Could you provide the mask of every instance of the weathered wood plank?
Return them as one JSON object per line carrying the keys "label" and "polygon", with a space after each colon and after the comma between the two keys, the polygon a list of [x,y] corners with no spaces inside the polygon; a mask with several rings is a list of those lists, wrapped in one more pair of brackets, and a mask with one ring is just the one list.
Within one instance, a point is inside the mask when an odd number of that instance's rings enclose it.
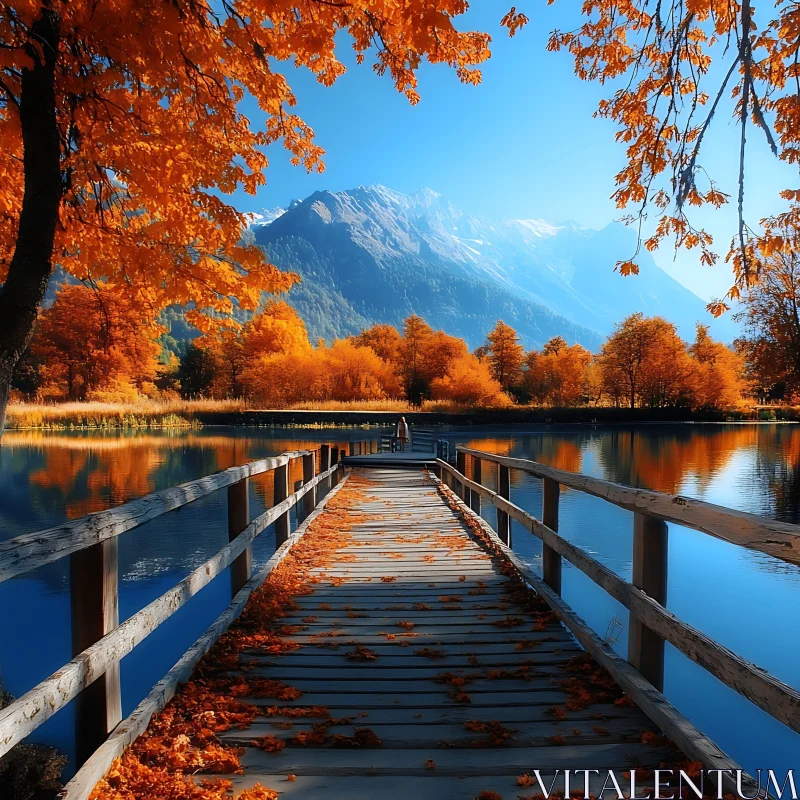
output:
{"label": "weathered wood plank", "polygon": [[374,749],[286,749],[278,756],[249,747],[240,760],[244,768],[251,775],[349,775],[355,771],[376,776],[431,775],[426,760],[435,759],[436,774],[458,777],[477,775],[485,776],[504,775],[534,769],[546,763],[549,772],[558,769],[595,769],[606,770],[610,769],[627,770],[635,763],[667,761],[672,754],[668,749],[653,747],[639,743],[611,744],[595,744],[587,745],[557,746],[512,749],[411,749],[392,750]]}
{"label": "weathered wood plank", "polygon": [[[514,731],[503,744],[504,748],[538,747],[553,746],[553,736],[558,736],[568,745],[616,744],[626,742],[640,743],[643,732],[641,714],[633,718],[604,720],[601,727],[596,720],[572,720],[568,723],[557,725],[549,718],[538,722],[518,721],[508,727]],[[404,724],[383,724],[371,719],[368,725],[381,740],[383,749],[468,748],[491,746],[491,738],[484,733],[468,731],[462,724],[420,724],[417,720]],[[222,740],[233,745],[247,745],[254,738],[270,734],[284,740],[300,731],[312,729],[312,723],[296,722],[288,731],[270,721],[253,724],[245,730],[234,729],[222,735]],[[328,735],[352,736],[355,728],[364,727],[367,723],[356,717],[350,724],[330,726]],[[649,731],[656,727],[651,725]]]}

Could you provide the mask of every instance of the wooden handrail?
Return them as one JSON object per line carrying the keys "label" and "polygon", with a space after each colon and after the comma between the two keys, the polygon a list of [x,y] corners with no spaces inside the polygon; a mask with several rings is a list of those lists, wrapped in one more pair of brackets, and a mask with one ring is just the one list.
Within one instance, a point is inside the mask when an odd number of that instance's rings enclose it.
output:
{"label": "wooden handrail", "polygon": [[[322,511],[327,503],[345,484],[340,482],[324,496],[312,512],[282,546],[278,548],[261,571],[252,577],[233,598],[230,604],[215,621],[186,652],[127,718],[118,725],[107,739],[92,755],[68,783],[59,796],[60,800],[87,800],[98,781],[102,779],[115,759],[121,757],[128,746],[145,731],[153,715],[161,711],[174,696],[179,685],[189,679],[194,668],[200,660],[242,612],[252,592],[259,588],[285,557],[291,548],[304,534],[309,526]],[[337,462],[318,477],[323,478],[329,472],[336,478],[342,465]]]}
{"label": "wooden handrail", "polygon": [[[647,715],[688,757],[702,762],[705,768],[722,770],[720,777],[726,792],[735,793],[737,788],[735,773],[741,768],[708,737],[700,731],[670,703],[666,698],[592,630],[533,569],[502,541],[491,527],[454,493],[453,501],[479,525],[494,545],[508,557],[523,578],[548,605],[557,617],[599,664],[609,672],[615,681]],[[756,796],[757,784],[746,772],[741,775],[743,794]],[[453,478],[460,481],[463,477],[445,461],[438,465]],[[488,495],[497,495],[487,489]]]}
{"label": "wooden handrail", "polygon": [[465,488],[478,493],[510,518],[519,522],[557,554],[565,558],[629,610],[634,617],[725,684],[781,722],[800,733],[800,692],[785,684],[762,669],[745,660],[678,618],[644,592],[624,580],[580,548],[565,539],[532,515],[488,488],[468,478],[446,462],[439,460],[438,465]]}
{"label": "wooden handrail", "polygon": [[0,543],[0,582],[28,572],[135,528],[153,519],[247,478],[269,471],[312,452],[307,450],[287,453],[227,469],[181,485],[149,494],[115,508],[93,513],[50,529],[21,535]]}
{"label": "wooden handrail", "polygon": [[325,480],[337,466],[315,478],[277,505],[264,512],[232,541],[176,585],[75,657],[68,663],[0,712],[0,757],[68,703],[128,653],[234,561],[262,531],[287,512],[319,483]]}
{"label": "wooden handrail", "polygon": [[[0,712],[0,757],[75,698],[76,702],[76,751],[79,764],[91,756],[121,719],[120,660],[225,569],[230,567],[232,594],[236,599],[250,582],[251,542],[269,526],[274,523],[278,549],[289,537],[289,511],[302,501],[298,522],[312,514],[319,498],[324,502],[343,465],[337,461],[329,465],[330,446],[321,455],[325,469],[314,475],[315,450],[295,451],[228,469],[175,488],[156,492],[122,506],[85,517],[46,531],[20,536],[0,546],[0,581],[19,575],[66,556],[70,559],[73,659]],[[229,543],[180,582],[123,623],[117,624],[117,536],[172,510],[227,487],[228,491],[228,525]],[[249,477],[275,469],[276,473],[275,503],[255,520],[249,521]],[[281,488],[278,473],[282,473],[287,484],[289,463],[300,457],[304,463],[304,480],[290,496]]]}
{"label": "wooden handrail", "polygon": [[764,553],[800,566],[800,526],[766,519],[750,513],[738,511],[691,498],[631,487],[566,471],[528,460],[498,455],[470,448],[458,447],[456,451],[512,469],[516,469],[539,478],[549,478],[563,485],[600,498],[625,509],[695,529],[731,543]]}

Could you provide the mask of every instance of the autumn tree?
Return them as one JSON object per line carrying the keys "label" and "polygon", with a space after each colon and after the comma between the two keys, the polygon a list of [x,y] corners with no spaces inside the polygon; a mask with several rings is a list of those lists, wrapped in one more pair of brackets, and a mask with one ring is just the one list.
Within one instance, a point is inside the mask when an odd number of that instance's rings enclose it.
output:
{"label": "autumn tree", "polygon": [[[321,171],[322,149],[314,143],[312,130],[291,109],[297,103],[280,65],[307,67],[321,84],[330,85],[346,70],[335,54],[346,30],[360,64],[372,46],[377,49],[374,67],[414,104],[418,99],[416,70],[423,60],[450,65],[464,83],[480,82],[475,66],[489,58],[488,34],[457,31],[453,19],[468,9],[461,0],[422,0],[410,5],[375,1],[294,3],[234,0],[213,5],[181,0],[94,1],[90,0],[37,0],[5,7],[0,17],[0,129],[4,146],[0,152],[0,281],[0,426],[2,430],[12,370],[30,339],[54,261],[80,280],[104,280],[110,289],[123,289],[126,304],[153,313],[171,304],[193,304],[189,319],[205,333],[234,308],[256,310],[263,293],[289,289],[295,279],[268,264],[258,248],[239,244],[247,219],[223,199],[240,188],[252,194],[265,182],[266,146],[282,140],[294,164]],[[241,101],[247,95],[254,97],[263,116],[255,126],[242,112]],[[501,20],[512,34],[526,19],[512,11]]]}
{"label": "autumn tree", "polygon": [[696,407],[705,408],[727,408],[739,405],[747,388],[744,378],[744,359],[741,354],[730,349],[710,336],[708,326],[697,323],[696,337],[689,349],[693,364],[693,402]]}
{"label": "autumn tree", "polygon": [[692,402],[692,366],[685,344],[678,335],[674,325],[660,317],[645,318],[640,312],[628,317],[616,326],[613,333],[603,345],[599,359],[604,390],[617,405],[660,407],[688,405]]}
{"label": "autumn tree", "polygon": [[333,343],[330,348],[318,348],[317,356],[320,360],[320,366],[326,377],[326,399],[346,401],[356,401],[380,399],[399,389],[399,382],[395,379],[390,365],[385,362],[369,347],[360,347],[347,340],[340,340]]}
{"label": "autumn tree", "polygon": [[570,347],[562,337],[558,336],[546,342],[541,352],[531,351],[525,356],[525,367],[523,382],[523,387],[528,395],[539,402],[557,406],[568,407],[577,405],[585,401],[590,392],[590,367],[592,363],[592,354],[579,344]]}
{"label": "autumn tree", "polygon": [[363,330],[357,335],[350,338],[354,344],[360,347],[370,347],[384,362],[399,364],[402,357],[402,336],[394,326],[387,324],[376,324],[370,328]]}
{"label": "autumn tree", "polygon": [[420,405],[429,394],[430,386],[426,375],[428,347],[429,342],[434,333],[431,327],[420,317],[412,314],[404,322],[402,345],[402,360],[403,380],[406,396],[412,405]]}
{"label": "autumn tree", "polygon": [[42,362],[43,380],[56,395],[75,400],[86,400],[93,391],[111,386],[116,382],[129,383],[139,391],[155,379],[158,369],[158,357],[161,348],[152,338],[158,331],[136,309],[129,306],[113,292],[102,287],[89,288],[83,285],[66,285],[60,289],[53,305],[44,311],[36,334],[31,343],[31,353]]}
{"label": "autumn tree", "polygon": [[[761,137],[776,156],[796,171],[800,162],[800,109],[798,105],[798,9],[794,3],[777,3],[756,8],[750,0],[726,4],[715,0],[666,0],[653,5],[645,0],[592,0],[581,7],[586,19],[571,31],[555,31],[548,45],[551,50],[566,48],[574,58],[577,76],[619,87],[612,96],[600,102],[599,115],[613,120],[618,126],[616,138],[626,149],[627,162],[616,177],[615,199],[618,207],[633,209],[628,220],[644,222],[647,249],[654,250],[668,236],[679,246],[700,251],[700,264],[712,265],[717,259],[711,236],[691,222],[689,208],[720,207],[735,193],[739,223],[728,254],[734,268],[735,282],[727,298],[735,299],[756,280],[767,259],[779,253],[800,252],[800,190],[789,189],[780,193],[788,203],[787,211],[763,221],[759,232],[743,217],[748,142]],[[739,138],[729,160],[738,166],[738,179],[734,185],[718,185],[701,158],[714,122],[727,118],[730,111],[739,126]],[[623,273],[638,272],[634,257],[617,265]],[[727,306],[719,300],[710,306],[718,314]],[[655,225],[647,221],[648,214],[656,214]]]}
{"label": "autumn tree", "polygon": [[499,320],[493,330],[488,334],[486,346],[487,358],[493,376],[505,391],[513,386],[518,380],[524,357],[524,349],[519,342],[519,338],[515,330],[503,322]]}
{"label": "autumn tree", "polygon": [[472,354],[464,353],[449,363],[444,375],[433,380],[431,386],[432,395],[434,399],[448,400],[460,405],[475,407],[502,407],[510,405],[511,401],[503,391],[499,382],[494,378],[488,365]]}
{"label": "autumn tree", "polygon": [[616,326],[613,333],[603,345],[600,356],[604,388],[617,404],[626,403],[631,408],[635,407],[640,386],[641,374],[647,352],[646,325],[643,314],[639,312],[628,317]]}
{"label": "autumn tree", "polygon": [[743,323],[744,335],[737,343],[746,361],[747,370],[760,394],[772,397],[790,397],[800,393],[800,261],[796,255],[780,253],[766,260],[760,279],[744,296],[742,310],[736,317]]}

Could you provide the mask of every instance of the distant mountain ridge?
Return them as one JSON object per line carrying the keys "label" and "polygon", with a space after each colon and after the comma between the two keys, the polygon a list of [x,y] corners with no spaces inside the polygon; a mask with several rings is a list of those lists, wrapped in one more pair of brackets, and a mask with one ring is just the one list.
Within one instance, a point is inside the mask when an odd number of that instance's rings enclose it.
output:
{"label": "distant mountain ridge", "polygon": [[[428,188],[407,195],[376,184],[341,192],[319,191],[287,208],[266,210],[251,226],[250,234],[280,268],[298,272],[303,280],[287,297],[307,322],[312,335],[327,338],[353,333],[377,321],[398,324],[410,313],[418,313],[435,326],[465,338],[472,347],[479,345],[499,317],[517,329],[527,347],[540,346],[555,334],[596,350],[615,323],[634,311],[662,315],[679,325],[683,337],[692,337],[695,321],[711,322],[703,301],[659,268],[646,251],[640,256],[641,275],[626,279],[613,272],[614,264],[635,251],[635,232],[615,222],[598,231],[566,223],[527,219],[502,221],[466,214]],[[734,337],[734,327],[717,324],[715,334],[726,341]]]}

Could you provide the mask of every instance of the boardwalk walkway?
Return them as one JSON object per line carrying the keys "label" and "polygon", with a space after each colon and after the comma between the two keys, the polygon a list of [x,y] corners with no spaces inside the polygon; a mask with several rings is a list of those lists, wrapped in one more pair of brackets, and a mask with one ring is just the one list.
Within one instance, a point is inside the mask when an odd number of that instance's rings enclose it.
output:
{"label": "boardwalk walkway", "polygon": [[[200,709],[217,710],[216,734],[224,744],[244,747],[238,757],[241,773],[224,775],[235,795],[260,784],[287,797],[364,799],[381,797],[420,800],[463,800],[494,792],[504,799],[537,794],[539,787],[522,788],[517,779],[537,768],[550,775],[557,769],[628,769],[676,762],[681,757],[650,733],[654,726],[588,658],[537,597],[516,578],[510,563],[487,546],[422,470],[356,470],[304,535],[305,551],[293,568],[305,568],[311,580],[266,628],[273,632],[258,645],[231,649],[232,641],[252,633],[257,607],[226,635],[178,698],[176,718],[183,707],[184,728],[164,726],[173,702],[124,758],[146,760],[159,747],[176,750],[176,729],[188,734],[185,747],[192,748],[191,705],[180,706],[181,696],[201,696]],[[236,718],[242,727],[222,721],[232,693],[259,711]],[[177,764],[199,782],[205,769],[185,769],[186,762],[153,756],[155,764]],[[103,782],[93,797],[117,796]],[[286,588],[286,575],[277,577],[276,592]],[[225,681],[219,682],[219,662],[223,662]],[[234,661],[223,657],[233,649],[238,653]]]}

